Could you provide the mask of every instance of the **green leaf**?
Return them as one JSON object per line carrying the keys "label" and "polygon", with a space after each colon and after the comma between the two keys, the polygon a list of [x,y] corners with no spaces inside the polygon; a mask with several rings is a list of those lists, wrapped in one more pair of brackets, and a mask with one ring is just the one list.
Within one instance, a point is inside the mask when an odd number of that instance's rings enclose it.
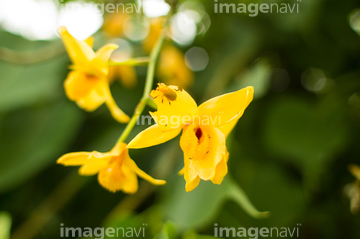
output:
{"label": "green leaf", "polygon": [[154,238],[157,239],[174,239],[176,235],[176,226],[173,222],[169,221],[167,221],[163,226],[159,235]]}
{"label": "green leaf", "polygon": [[268,63],[266,59],[261,59],[253,66],[242,74],[241,74],[236,78],[236,82],[237,81],[235,85],[234,90],[236,90],[249,86],[253,86],[254,88],[254,99],[258,99],[263,97],[268,91],[270,87],[270,73],[271,67],[269,63]]}
{"label": "green leaf", "polygon": [[38,171],[51,164],[55,164],[57,157],[61,156],[66,146],[70,143],[76,132],[81,122],[81,111],[73,104],[69,102],[62,102],[31,109],[27,109],[9,114],[4,117],[1,122],[0,148],[2,160],[0,162],[0,193],[8,190],[20,184],[38,172]]}
{"label": "green leaf", "polygon": [[200,235],[198,234],[194,231],[187,231],[187,232],[183,234],[182,239],[215,239],[215,237],[214,236],[206,235]]}
{"label": "green leaf", "polygon": [[10,239],[10,235],[12,220],[10,214],[9,214],[5,212],[0,212],[0,238],[3,239]]}
{"label": "green leaf", "polygon": [[174,189],[169,197],[166,201],[164,210],[168,218],[174,221],[176,224],[185,229],[189,228],[200,227],[210,222],[225,201],[230,199],[237,203],[242,208],[251,216],[257,218],[265,218],[269,216],[269,212],[261,212],[257,210],[243,191],[235,181],[231,179],[228,174],[221,185],[215,185],[210,182],[204,182],[203,180],[197,188],[190,192],[185,192],[184,187],[179,184],[184,184],[183,179],[179,180],[176,186],[171,187]]}
{"label": "green leaf", "polygon": [[[336,101],[325,104],[316,103],[294,96],[283,96],[275,101],[269,108],[271,109],[265,121],[265,142],[271,151],[281,156],[301,169],[305,177],[305,182],[309,188],[315,188],[319,182],[319,178],[326,168],[328,164],[343,147],[346,143],[347,135],[347,127],[344,121],[342,110],[334,108]],[[336,110],[337,114],[332,113]]]}

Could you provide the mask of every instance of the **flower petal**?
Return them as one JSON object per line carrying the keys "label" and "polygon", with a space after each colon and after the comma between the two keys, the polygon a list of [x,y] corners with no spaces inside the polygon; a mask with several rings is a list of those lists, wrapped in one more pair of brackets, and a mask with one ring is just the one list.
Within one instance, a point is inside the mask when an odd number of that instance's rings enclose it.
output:
{"label": "flower petal", "polygon": [[60,36],[61,36],[70,58],[73,63],[74,64],[81,67],[87,67],[88,63],[95,58],[95,54],[91,47],[85,42],[84,41],[80,41],[74,37],[70,34],[65,26],[61,26],[58,30]]}
{"label": "flower petal", "polygon": [[83,41],[90,46],[92,49],[94,42],[94,37],[91,36],[89,37],[88,38]]}
{"label": "flower petal", "polygon": [[95,89],[90,94],[85,97],[82,98],[76,102],[80,108],[81,108],[89,112],[91,112],[95,110],[105,102],[106,98],[104,94]]}
{"label": "flower petal", "polygon": [[63,164],[65,166],[79,166],[89,162],[89,159],[93,156],[91,155],[95,153],[93,152],[77,152],[75,153],[69,153],[64,155],[57,160],[58,165],[59,164]]}
{"label": "flower petal", "polygon": [[144,148],[160,144],[170,140],[177,136],[180,132],[181,128],[170,130],[165,130],[157,125],[156,123],[155,125],[151,126],[138,134],[135,138],[131,140],[127,147],[128,148],[136,149],[140,148]]}
{"label": "flower petal", "polygon": [[109,68],[108,63],[110,56],[114,50],[118,48],[118,45],[114,44],[106,44],[106,45],[102,47],[96,52],[96,56],[95,57],[91,63],[91,67],[94,69],[98,69],[96,73],[101,74],[107,76],[109,72]]}
{"label": "flower petal", "polygon": [[252,100],[254,91],[253,87],[250,86],[245,88],[238,91],[222,95],[211,99],[205,102],[199,106],[199,114],[202,118],[206,118],[210,119],[210,123],[215,126],[222,125],[228,123],[234,119],[241,117],[244,111],[249,104]]}
{"label": "flower petal", "polygon": [[210,180],[215,184],[221,184],[228,171],[227,161],[228,161],[229,154],[227,150],[223,158],[216,166],[216,170],[214,177]]}
{"label": "flower petal", "polygon": [[111,94],[108,84],[103,86],[103,90],[105,93],[105,102],[111,114],[114,119],[121,123],[127,123],[130,119],[117,105]]}
{"label": "flower petal", "polygon": [[130,171],[127,167],[123,167],[120,156],[118,156],[120,157],[113,160],[113,161],[109,163],[107,167],[101,169],[98,175],[98,180],[101,186],[112,192],[115,192],[123,189],[124,185],[126,184],[128,189],[130,184],[132,189],[136,187],[136,191],[132,190],[127,190],[127,192],[131,191],[131,193],[136,192],[137,188],[137,178],[135,172]]}
{"label": "flower petal", "polygon": [[75,70],[76,71],[71,71],[68,75],[68,76],[64,83],[65,91],[68,98],[73,101],[77,101],[82,99],[86,97],[100,84],[101,84],[101,79],[96,77],[89,79],[89,77],[83,72]]}
{"label": "flower petal", "polygon": [[184,153],[184,169],[182,170],[184,174],[184,178],[186,182],[185,189],[187,192],[191,191],[195,188],[197,187],[200,182],[200,178],[198,175],[198,173],[195,168],[191,159]]}
{"label": "flower petal", "polygon": [[98,160],[93,162],[87,163],[84,164],[79,170],[79,174],[85,176],[89,176],[97,174],[101,169],[105,168],[108,164],[109,160],[105,160],[99,159]]}
{"label": "flower petal", "polygon": [[155,179],[151,177],[151,176],[147,174],[139,168],[138,167],[134,161],[127,155],[124,159],[124,164],[130,168],[132,170],[140,177],[149,182],[155,185],[162,185],[166,184],[166,181],[164,180]]}
{"label": "flower petal", "polygon": [[[192,127],[185,128],[182,136],[180,140],[180,145],[188,159],[189,160],[185,160],[185,174],[186,176],[186,171],[190,169],[195,171],[201,179],[206,180],[210,180],[214,178],[216,173],[216,168],[219,163],[223,159],[226,152],[225,135],[218,128],[210,126],[201,126],[203,133],[201,134],[205,135],[203,142],[188,141],[189,135],[193,134],[197,134]],[[195,147],[191,147],[190,144],[194,144]],[[203,143],[206,146],[202,146]],[[188,162],[188,168],[186,165]],[[194,137],[198,137],[197,135]]]}
{"label": "flower petal", "polygon": [[184,90],[180,89],[176,86],[167,86],[162,83],[158,85],[157,89],[152,91],[150,94],[153,98],[158,107],[156,112],[150,113],[159,126],[165,128],[169,129],[173,129],[181,127],[187,121],[191,121],[192,117],[197,114],[197,105],[193,98]]}

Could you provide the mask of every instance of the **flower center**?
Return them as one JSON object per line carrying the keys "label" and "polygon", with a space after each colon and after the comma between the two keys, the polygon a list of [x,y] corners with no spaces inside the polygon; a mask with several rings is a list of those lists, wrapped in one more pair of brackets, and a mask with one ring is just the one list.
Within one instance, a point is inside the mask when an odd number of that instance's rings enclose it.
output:
{"label": "flower center", "polygon": [[199,128],[197,129],[195,134],[198,140],[199,142],[203,134],[201,128]]}
{"label": "flower center", "polygon": [[89,80],[95,80],[99,78],[95,75],[96,74],[86,73],[86,74],[86,78]]}

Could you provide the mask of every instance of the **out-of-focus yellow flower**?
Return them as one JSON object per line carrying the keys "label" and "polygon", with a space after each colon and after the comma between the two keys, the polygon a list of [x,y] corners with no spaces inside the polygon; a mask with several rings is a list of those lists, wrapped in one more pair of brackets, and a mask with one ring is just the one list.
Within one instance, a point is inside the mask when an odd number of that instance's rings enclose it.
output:
{"label": "out-of-focus yellow flower", "polygon": [[193,72],[186,66],[185,59],[184,55],[179,49],[172,45],[168,45],[163,48],[160,54],[157,71],[157,75],[160,80],[170,85],[176,85],[182,88],[186,88],[193,83],[194,76]]}
{"label": "out-of-focus yellow flower", "polygon": [[143,148],[163,143],[175,137],[183,130],[180,141],[180,145],[184,153],[184,167],[180,172],[184,177],[186,181],[186,191],[191,191],[199,185],[200,179],[209,180],[216,184],[220,184],[227,173],[227,161],[229,155],[226,146],[226,138],[244,112],[244,111],[252,100],[254,91],[253,87],[247,87],[238,91],[222,95],[211,99],[202,104],[198,108],[196,103],[190,95],[184,90],[180,89],[176,86],[167,86],[163,84],[159,84],[156,90],[152,90],[151,94],[158,108],[157,112],[150,112],[156,123],[156,124],[141,132],[129,143],[128,148]]}
{"label": "out-of-focus yellow flower", "polygon": [[129,14],[123,13],[113,13],[105,16],[104,21],[104,23],[102,27],[102,30],[108,34],[113,37],[119,37],[123,35],[123,28],[125,20],[129,17]]}
{"label": "out-of-focus yellow flower", "polygon": [[64,43],[70,58],[73,64],[70,69],[72,69],[64,83],[66,93],[69,99],[76,102],[82,109],[89,111],[93,111],[105,102],[113,117],[118,121],[124,123],[129,121],[129,117],[121,110],[117,106],[111,94],[109,87],[109,82],[107,78],[109,72],[108,61],[111,54],[118,46],[114,44],[108,44],[99,49],[96,54],[88,43],[92,44],[92,40],[80,41],[75,38],[67,31],[66,27],[62,26],[58,31]]}
{"label": "out-of-focus yellow flower", "polygon": [[112,82],[117,79],[127,88],[131,88],[135,87],[137,83],[137,79],[136,72],[133,66],[123,65],[118,65],[116,66],[110,66],[109,69],[109,78],[110,82]]}
{"label": "out-of-focus yellow flower", "polygon": [[135,193],[138,189],[138,184],[137,175],[155,185],[162,185],[167,182],[163,180],[158,180],[153,178],[138,168],[135,162],[130,157],[125,143],[118,143],[110,152],[104,153],[100,153],[96,151],[92,152],[79,152],[66,154],[57,160],[57,163],[67,166],[81,166],[79,170],[80,175],[88,176],[98,174],[98,180],[100,184],[109,191],[114,192],[121,190],[126,193]]}
{"label": "out-of-focus yellow flower", "polygon": [[350,165],[349,166],[349,170],[354,177],[359,181],[360,181],[360,167],[357,165],[352,164]]}
{"label": "out-of-focus yellow flower", "polygon": [[150,53],[160,36],[163,29],[164,22],[164,18],[160,18],[152,18],[148,21],[150,21],[150,26],[149,33],[146,39],[143,43],[143,48],[146,53]]}
{"label": "out-of-focus yellow flower", "polygon": [[360,209],[360,168],[358,165],[352,164],[348,166],[348,168],[352,175],[356,178],[355,182],[349,184],[345,187],[345,191],[350,199],[350,208],[352,213],[355,214],[359,213]]}

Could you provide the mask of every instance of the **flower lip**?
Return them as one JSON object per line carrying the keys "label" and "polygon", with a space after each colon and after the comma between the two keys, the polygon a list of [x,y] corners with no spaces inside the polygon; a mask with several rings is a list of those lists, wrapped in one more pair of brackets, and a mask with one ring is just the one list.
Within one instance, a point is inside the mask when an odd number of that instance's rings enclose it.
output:
{"label": "flower lip", "polygon": [[195,134],[200,144],[200,140],[203,135],[203,133],[200,127],[198,129],[197,127]]}

